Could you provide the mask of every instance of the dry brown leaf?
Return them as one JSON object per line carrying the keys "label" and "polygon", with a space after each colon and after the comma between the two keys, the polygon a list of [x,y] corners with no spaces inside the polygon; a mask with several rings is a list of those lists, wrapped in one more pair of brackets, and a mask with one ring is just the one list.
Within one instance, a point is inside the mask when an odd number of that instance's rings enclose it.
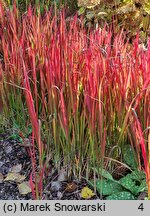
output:
{"label": "dry brown leaf", "polygon": [[17,173],[11,173],[11,172],[7,174],[7,177],[3,180],[6,181],[13,181],[17,183],[21,183],[23,180],[24,182],[24,180],[26,177]]}
{"label": "dry brown leaf", "polygon": [[121,7],[120,7],[116,10],[117,14],[124,14],[134,12],[136,11],[136,8],[134,4],[128,4],[126,5],[125,5]]}
{"label": "dry brown leaf", "polygon": [[0,183],[4,183],[3,182],[4,177],[2,173],[0,173]]}
{"label": "dry brown leaf", "polygon": [[18,187],[20,194],[25,195],[29,193],[31,193],[31,191],[30,182],[28,181],[24,181],[26,182],[22,182],[22,183],[18,185]]}
{"label": "dry brown leaf", "polygon": [[73,181],[72,183],[68,183],[65,190],[67,192],[74,192],[77,188],[78,187]]}
{"label": "dry brown leaf", "polygon": [[94,7],[100,3],[100,0],[78,0],[78,7],[85,7],[90,8]]}

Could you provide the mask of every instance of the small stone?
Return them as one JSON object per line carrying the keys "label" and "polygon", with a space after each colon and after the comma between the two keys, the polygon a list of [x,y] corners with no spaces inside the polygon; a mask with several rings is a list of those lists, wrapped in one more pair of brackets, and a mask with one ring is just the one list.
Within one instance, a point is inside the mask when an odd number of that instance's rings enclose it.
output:
{"label": "small stone", "polygon": [[68,180],[68,178],[67,173],[65,169],[62,169],[62,171],[61,169],[58,177],[58,181],[62,181],[61,182]]}
{"label": "small stone", "polygon": [[7,164],[4,164],[1,168],[0,170],[3,175],[6,175],[9,171],[10,168],[9,167]]}
{"label": "small stone", "polygon": [[61,189],[62,185],[63,184],[59,181],[52,181],[51,184],[51,190],[54,191],[59,191]]}
{"label": "small stone", "polygon": [[1,168],[4,164],[4,162],[0,161],[0,166]]}
{"label": "small stone", "polygon": [[143,200],[148,196],[147,192],[141,192],[137,199],[138,200]]}
{"label": "small stone", "polygon": [[7,146],[5,149],[6,154],[8,154],[12,152],[12,147],[11,146]]}
{"label": "small stone", "polygon": [[16,165],[11,168],[11,172],[15,173],[19,173],[20,172],[22,168],[22,164],[18,164]]}
{"label": "small stone", "polygon": [[58,191],[57,194],[58,199],[61,199],[63,196],[62,192]]}
{"label": "small stone", "polygon": [[7,199],[8,200],[13,200],[13,198],[10,194]]}

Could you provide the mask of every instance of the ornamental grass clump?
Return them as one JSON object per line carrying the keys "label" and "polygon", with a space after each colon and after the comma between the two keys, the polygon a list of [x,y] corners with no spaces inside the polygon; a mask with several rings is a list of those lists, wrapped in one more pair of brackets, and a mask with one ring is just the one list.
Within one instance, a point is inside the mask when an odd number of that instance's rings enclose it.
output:
{"label": "ornamental grass clump", "polygon": [[[126,37],[123,31],[115,36],[111,30],[107,28],[92,30],[87,32],[81,20],[76,16],[69,20],[66,20],[64,11],[60,13],[57,17],[53,15],[51,10],[42,15],[35,10],[29,7],[27,12],[21,16],[18,16],[17,8],[14,5],[13,10],[6,10],[0,4],[0,53],[1,57],[0,68],[0,87],[1,97],[3,104],[3,113],[7,118],[11,118],[26,128],[30,122],[32,125],[32,142],[31,153],[33,169],[30,179],[34,198],[42,198],[42,194],[43,186],[42,181],[48,171],[49,160],[53,160],[58,171],[63,166],[67,167],[68,175],[74,174],[80,178],[84,175],[88,179],[95,168],[100,167],[110,171],[114,168],[115,164],[111,162],[113,160],[122,162],[123,147],[126,145],[131,145],[139,169],[144,169],[147,175],[147,182],[149,182],[150,174],[149,169],[148,137],[150,121],[150,112],[149,108],[150,96],[150,41],[146,52],[139,47],[138,36],[132,45],[125,41]],[[37,168],[35,159],[36,147],[38,150],[39,165]],[[18,115],[23,116],[22,123]],[[37,172],[40,178],[37,178]]]}

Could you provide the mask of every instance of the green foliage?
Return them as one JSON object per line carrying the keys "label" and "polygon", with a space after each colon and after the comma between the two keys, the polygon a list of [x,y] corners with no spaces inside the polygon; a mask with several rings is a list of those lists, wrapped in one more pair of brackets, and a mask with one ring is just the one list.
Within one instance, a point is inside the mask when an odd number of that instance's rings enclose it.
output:
{"label": "green foliage", "polygon": [[133,194],[137,195],[138,191],[138,186],[136,185],[134,180],[130,178],[130,174],[120,179],[120,184],[126,189],[132,192],[132,194]]}
{"label": "green foliage", "polygon": [[136,195],[140,192],[148,190],[147,189],[146,182],[145,178],[146,179],[145,173],[141,171],[136,170],[134,171],[130,174],[129,174],[124,177],[119,180],[121,181],[119,181],[122,186],[128,190],[132,192],[132,194]]}
{"label": "green foliage", "polygon": [[18,141],[19,141],[21,144],[23,140],[22,139],[18,133],[18,132],[14,133],[13,133],[7,138]]}
{"label": "green foliage", "polygon": [[51,0],[3,0],[6,5],[7,6],[12,7],[12,6],[15,1],[18,8],[19,8],[19,12],[23,13],[24,12],[26,11],[29,5],[37,7],[40,7],[41,12],[45,9],[47,9],[55,2]]}
{"label": "green foliage", "polygon": [[121,191],[123,192],[118,192],[106,197],[106,200],[135,200],[134,196],[129,192],[125,191]]}
{"label": "green foliage", "polygon": [[146,177],[144,172],[139,170],[135,170],[130,174],[130,178],[134,180],[141,181],[145,179]]}
{"label": "green foliage", "polygon": [[43,13],[44,10],[47,10],[52,6],[56,5],[58,9],[60,9],[65,6],[67,7],[69,12],[73,13],[77,8],[77,0],[73,1],[75,0],[3,0],[3,3],[8,6],[12,7],[13,3],[16,1],[18,7],[20,12],[25,12],[27,9],[29,5],[37,7],[37,8],[40,7],[40,11]]}
{"label": "green foliage", "polygon": [[123,160],[130,168],[131,166],[131,169],[136,169],[137,167],[137,163],[135,159],[135,155],[133,154],[133,150],[130,145],[124,145],[122,150]]}
{"label": "green foliage", "polygon": [[24,127],[23,129],[18,125],[14,122],[12,126],[12,128],[11,135],[7,138],[19,141],[21,143],[23,142],[23,138],[28,138],[29,136],[29,134],[30,136],[32,132],[32,128],[30,124],[27,128]]}
{"label": "green foliage", "polygon": [[113,177],[112,176],[109,172],[104,169],[98,168],[100,169],[95,169],[97,174],[98,172],[102,177],[107,179],[108,180],[114,181]]}
{"label": "green foliage", "polygon": [[[136,170],[134,171],[130,174],[128,174],[120,179],[121,180],[116,181],[110,173],[104,170],[96,170],[101,176],[102,178],[96,181],[96,189],[98,192],[99,193],[106,197],[106,199],[123,200],[134,199],[138,196],[140,192],[147,191],[146,178],[145,173],[142,171]],[[90,186],[94,187],[94,183],[93,182],[89,182]]]}
{"label": "green foliage", "polygon": [[118,182],[116,182],[109,180],[105,180],[105,179],[103,180],[98,180],[96,183],[96,188],[99,193],[104,195],[105,196],[113,194],[117,192],[119,192],[123,190],[123,188],[120,183],[119,185]]}

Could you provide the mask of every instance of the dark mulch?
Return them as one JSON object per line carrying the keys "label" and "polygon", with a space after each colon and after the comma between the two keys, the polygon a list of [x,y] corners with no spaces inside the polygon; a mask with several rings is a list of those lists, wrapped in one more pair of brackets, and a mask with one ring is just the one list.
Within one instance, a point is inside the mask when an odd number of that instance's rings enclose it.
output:
{"label": "dark mulch", "polygon": [[[22,164],[22,168],[20,172],[20,174],[26,176],[26,182],[27,180],[28,182],[31,171],[31,162],[30,157],[28,153],[28,149],[22,146],[20,146],[18,141],[10,139],[8,134],[0,134],[0,173],[4,176],[4,180],[5,178],[9,172],[11,172],[12,167],[19,164]],[[80,200],[82,199],[80,195],[82,187],[88,186],[85,180],[81,180],[75,179],[69,180],[69,179],[59,182],[58,179],[59,174],[56,170],[55,172],[54,170],[53,175],[48,176],[45,183],[43,194],[43,199],[48,200]],[[16,183],[12,181],[2,181],[2,183],[0,183],[0,200],[26,200],[33,199],[31,192],[26,195],[21,195],[19,192],[17,183]],[[75,188],[74,190],[67,191],[66,189],[68,185],[73,184],[74,184]],[[95,196],[91,199],[101,199],[99,198],[101,197]]]}
{"label": "dark mulch", "polygon": [[[27,179],[28,179],[31,168],[31,165],[30,158],[25,148],[18,145],[18,142],[15,140],[8,139],[8,135],[2,134],[0,134],[0,172],[4,177],[5,178],[8,173],[11,172],[12,167],[18,164],[22,164],[22,168],[20,172],[21,175],[25,175]],[[19,192],[18,188],[17,183],[13,182],[3,181],[4,182],[0,183],[0,200],[15,200],[13,199],[19,200],[32,199],[31,193],[30,193],[26,195],[21,195]]]}

